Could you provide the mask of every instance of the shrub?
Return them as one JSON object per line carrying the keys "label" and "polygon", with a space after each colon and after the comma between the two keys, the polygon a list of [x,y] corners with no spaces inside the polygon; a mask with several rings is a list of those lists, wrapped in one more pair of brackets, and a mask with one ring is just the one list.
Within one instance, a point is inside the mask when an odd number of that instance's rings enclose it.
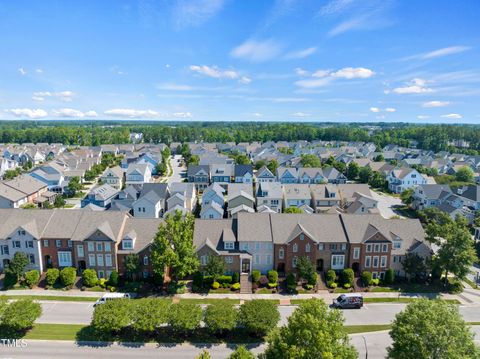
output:
{"label": "shrub", "polygon": [[346,289],[350,289],[351,287],[352,286],[348,283],[346,283],[342,286]]}
{"label": "shrub", "polygon": [[205,311],[204,316],[204,321],[205,325],[211,333],[216,334],[221,334],[225,332],[225,331],[229,331],[235,328],[237,319],[237,314],[238,310],[231,303],[219,301],[213,304],[208,305]]}
{"label": "shrub", "polygon": [[348,268],[346,269],[344,269],[342,273],[342,280],[343,284],[349,284],[350,286],[353,284],[354,280],[354,272],[352,269]]}
{"label": "shrub", "polygon": [[97,330],[105,334],[115,333],[127,327],[131,324],[135,314],[134,307],[134,302],[128,299],[118,299],[116,300],[106,301],[104,304],[96,306],[92,318],[91,325]]}
{"label": "shrub", "polygon": [[304,288],[307,290],[312,290],[314,287],[314,285],[309,284],[305,284]]}
{"label": "shrub", "polygon": [[47,270],[45,277],[46,284],[49,286],[53,286],[55,284],[59,277],[59,270],[56,268],[51,268]]}
{"label": "shrub", "polygon": [[240,275],[239,272],[234,272],[232,276],[232,283],[239,283],[240,279]]}
{"label": "shrub", "polygon": [[231,290],[234,291],[240,290],[240,283],[234,283],[233,285],[232,283]]}
{"label": "shrub", "polygon": [[239,323],[248,333],[259,336],[263,336],[276,327],[280,319],[280,315],[276,303],[272,301],[262,300],[249,300],[241,305],[239,311]]}
{"label": "shrub", "polygon": [[172,304],[169,316],[168,323],[173,330],[179,333],[186,334],[188,331],[192,331],[198,328],[202,319],[202,309],[199,304],[181,302],[173,305]]}
{"label": "shrub", "polygon": [[276,283],[268,283],[267,286],[269,289],[272,289],[277,287],[278,283],[274,282]]}
{"label": "shrub", "polygon": [[336,272],[333,270],[331,269],[327,271],[326,276],[326,281],[329,282],[335,282],[336,280]]}
{"label": "shrub", "polygon": [[459,280],[455,279],[450,281],[449,282],[448,289],[449,293],[454,294],[459,294],[463,292],[463,286],[461,282]]}
{"label": "shrub", "polygon": [[97,275],[96,271],[92,269],[85,269],[82,274],[82,280],[84,285],[88,287],[93,287],[98,284],[96,283],[99,281]]}
{"label": "shrub", "polygon": [[392,268],[388,268],[385,274],[385,280],[384,278],[385,284],[386,284],[390,285],[394,283],[395,279],[395,274],[393,269]]}
{"label": "shrub", "polygon": [[377,286],[379,285],[380,281],[380,279],[378,278],[374,279],[372,279],[371,282],[372,285]]}
{"label": "shrub", "polygon": [[270,270],[269,272],[268,270],[268,279],[269,283],[275,283],[275,285],[278,281],[278,272],[274,270]]}
{"label": "shrub", "polygon": [[25,281],[26,285],[30,288],[32,288],[37,285],[40,279],[40,275],[38,271],[36,270],[32,270],[25,273]]}
{"label": "shrub", "polygon": [[219,289],[220,285],[220,283],[218,282],[213,282],[211,287],[213,288],[211,289]]}
{"label": "shrub", "polygon": [[199,271],[198,271],[194,273],[193,278],[192,285],[192,289],[194,292],[198,292],[202,290],[203,286],[203,279],[204,281],[203,274]]}
{"label": "shrub", "polygon": [[16,274],[8,270],[5,271],[5,276],[3,282],[3,288],[6,289],[13,287],[18,282],[18,278]]}
{"label": "shrub", "polygon": [[223,276],[218,277],[217,281],[221,284],[231,284],[232,282],[232,276],[223,275]]}
{"label": "shrub", "polygon": [[119,280],[119,273],[115,270],[111,272],[108,282],[109,285],[114,287],[118,286]]}
{"label": "shrub", "polygon": [[32,327],[33,323],[39,318],[42,312],[41,305],[35,302],[30,299],[20,299],[11,303],[6,306],[3,312],[2,319],[2,326],[8,328],[17,332],[21,332]]}
{"label": "shrub", "polygon": [[224,288],[229,288],[230,286],[230,284],[225,282],[223,283],[221,283],[221,287]]}
{"label": "shrub", "polygon": [[329,287],[333,289],[337,288],[337,283],[335,282],[329,282],[327,283],[328,287]]}
{"label": "shrub", "polygon": [[296,287],[296,278],[294,273],[289,273],[286,278],[287,284],[288,285],[295,285]]}
{"label": "shrub", "polygon": [[248,351],[245,346],[241,345],[242,346],[238,346],[234,352],[227,358],[229,359],[255,359],[255,355]]}
{"label": "shrub", "polygon": [[102,278],[98,279],[97,283],[101,288],[105,288],[107,284],[107,280],[105,278]]}
{"label": "shrub", "polygon": [[368,271],[363,271],[361,275],[361,280],[364,286],[370,286],[372,283],[372,273]]}
{"label": "shrub", "polygon": [[252,282],[255,283],[259,283],[260,277],[261,276],[261,272],[257,270],[253,270],[252,273]]}
{"label": "shrub", "polygon": [[171,303],[167,301],[155,298],[143,298],[141,299],[135,300],[132,328],[137,331],[152,332],[161,326],[168,322]]}
{"label": "shrub", "polygon": [[213,277],[211,276],[204,276],[203,278],[203,282],[204,286],[208,288],[209,287],[211,287],[214,281]]}
{"label": "shrub", "polygon": [[76,278],[76,272],[75,268],[71,267],[64,267],[60,272],[60,279],[64,287],[69,287],[73,286],[74,283]]}
{"label": "shrub", "polygon": [[266,276],[262,275],[260,278],[260,282],[259,280],[261,286],[266,286],[269,282],[268,278]]}

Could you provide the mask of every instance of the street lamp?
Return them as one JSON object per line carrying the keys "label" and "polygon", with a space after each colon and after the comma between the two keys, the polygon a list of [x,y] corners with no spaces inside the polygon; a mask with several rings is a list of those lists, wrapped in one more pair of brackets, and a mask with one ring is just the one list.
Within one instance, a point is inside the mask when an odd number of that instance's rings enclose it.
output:
{"label": "street lamp", "polygon": [[364,342],[365,350],[365,359],[368,359],[368,349],[366,340],[365,336],[362,336]]}

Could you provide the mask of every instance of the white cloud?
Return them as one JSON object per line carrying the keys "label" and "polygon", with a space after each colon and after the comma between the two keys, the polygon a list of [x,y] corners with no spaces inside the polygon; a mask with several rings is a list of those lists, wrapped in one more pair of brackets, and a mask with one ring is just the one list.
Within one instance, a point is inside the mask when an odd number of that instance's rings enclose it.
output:
{"label": "white cloud", "polygon": [[331,72],[328,70],[316,70],[312,75],[312,77],[322,78],[330,75]]}
{"label": "white cloud", "polygon": [[76,95],[72,91],[50,92],[46,91],[48,92],[34,92],[32,98],[35,101],[41,102],[45,100],[47,97],[50,98],[57,98],[64,102],[71,102],[73,97]]}
{"label": "white cloud", "polygon": [[429,119],[431,117],[427,115],[418,115],[417,118],[421,120],[425,119]]}
{"label": "white cloud", "polygon": [[385,110],[386,112],[390,112],[391,113],[396,112],[396,109],[394,108],[388,107],[390,108],[386,108]]}
{"label": "white cloud", "polygon": [[407,86],[395,88],[392,91],[398,94],[417,94],[428,93],[433,92],[433,89],[426,87],[426,80],[418,78],[414,78],[411,82],[407,83]]}
{"label": "white cloud", "polygon": [[295,112],[297,113],[293,113],[292,116],[302,118],[311,116],[311,114],[310,113],[300,112]]}
{"label": "white cloud", "polygon": [[204,65],[200,66],[196,65],[190,65],[190,70],[201,75],[214,78],[221,79],[237,80],[243,84],[249,84],[251,81],[250,77],[242,76],[236,71],[234,70],[224,70],[220,69],[216,66],[208,66]]}
{"label": "white cloud", "polygon": [[375,74],[372,70],[365,68],[360,67],[358,68],[347,67],[339,70],[337,72],[333,73],[332,74],[333,77],[336,77],[348,79],[363,78],[367,78],[371,77]]}
{"label": "white cloud", "polygon": [[181,28],[187,26],[197,26],[203,24],[222,10],[225,2],[224,0],[181,0],[177,1],[173,11],[177,27]]}
{"label": "white cloud", "polygon": [[451,113],[451,114],[442,115],[441,117],[443,118],[454,119],[461,119],[463,116],[459,114],[455,113]]}
{"label": "white cloud", "polygon": [[327,15],[331,15],[339,13],[343,11],[349,7],[354,1],[355,0],[332,0],[325,5],[320,9],[319,14],[324,16]]}
{"label": "white cloud", "polygon": [[135,109],[111,109],[104,111],[104,114],[108,116],[122,118],[131,118],[129,119],[138,118],[146,118],[150,119],[161,118],[190,118],[194,116],[189,112],[175,112],[170,114],[166,113],[161,113],[157,111],[149,109],[145,110]]}
{"label": "white cloud", "polygon": [[171,91],[189,91],[193,89],[190,85],[177,84],[171,83],[162,83],[164,84],[160,84],[156,87],[160,90]]}
{"label": "white cloud", "polygon": [[379,113],[380,111],[380,109],[376,107],[370,107],[370,111],[374,113]]}
{"label": "white cloud", "polygon": [[419,54],[407,57],[405,60],[416,59],[427,60],[440,57],[446,56],[463,52],[471,49],[471,47],[465,46],[450,46],[452,47],[448,47],[439,49],[429,52],[421,54]]}
{"label": "white cloud", "polygon": [[388,107],[384,109],[381,109],[377,107],[370,107],[370,111],[373,113],[378,113],[383,112],[392,113],[396,112],[396,109],[391,107]]}
{"label": "white cloud", "polygon": [[20,75],[24,76],[27,75],[27,71],[22,67],[21,67],[17,69],[19,70],[17,71],[21,74]]}
{"label": "white cloud", "polygon": [[308,76],[309,74],[309,72],[299,67],[294,69],[295,73],[299,76]]}
{"label": "white cloud", "polygon": [[58,117],[62,117],[79,118],[83,118],[85,115],[86,114],[81,111],[69,108],[64,108],[60,109],[56,109],[52,111],[52,114]]}
{"label": "white cloud", "polygon": [[262,62],[267,61],[276,57],[280,54],[282,46],[277,42],[273,40],[255,41],[257,40],[248,40],[231,50],[230,54],[232,57],[247,60],[253,62]]}
{"label": "white cloud", "polygon": [[34,71],[38,74],[42,74],[43,72],[43,70],[39,68],[38,68]]}
{"label": "white cloud", "polygon": [[263,116],[263,114],[256,112],[251,114],[253,115],[251,116],[258,118],[264,117]]}
{"label": "white cloud", "polygon": [[422,107],[426,108],[439,107],[444,107],[449,105],[451,103],[448,101],[430,101],[422,104]]}
{"label": "white cloud", "polygon": [[127,73],[121,69],[118,65],[113,65],[115,66],[110,67],[110,72],[112,72],[113,73],[122,76],[120,75],[124,75]]}
{"label": "white cloud", "polygon": [[36,119],[43,118],[48,116],[48,114],[45,110],[41,109],[18,108],[17,108],[15,109],[8,109],[4,111],[8,113],[9,113],[19,118],[25,118]]}
{"label": "white cloud", "polygon": [[85,112],[85,116],[88,117],[97,117],[98,115],[99,114],[95,111],[92,110]]}
{"label": "white cloud", "polygon": [[317,47],[311,47],[300,50],[291,52],[290,52],[285,55],[285,59],[302,59],[312,55],[317,51]]}
{"label": "white cloud", "polygon": [[324,86],[330,83],[332,79],[328,77],[326,78],[317,78],[301,80],[295,82],[295,85],[302,88],[308,88],[308,89],[320,87]]}
{"label": "white cloud", "polygon": [[172,117],[179,118],[191,118],[193,117],[191,113],[189,112],[175,112],[171,114]]}

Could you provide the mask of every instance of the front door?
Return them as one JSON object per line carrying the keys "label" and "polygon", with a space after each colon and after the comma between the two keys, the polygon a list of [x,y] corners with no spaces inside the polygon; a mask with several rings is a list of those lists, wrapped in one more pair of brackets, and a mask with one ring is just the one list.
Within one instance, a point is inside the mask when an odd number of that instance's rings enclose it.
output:
{"label": "front door", "polygon": [[323,259],[318,259],[317,262],[317,271],[321,272],[322,270],[323,272]]}
{"label": "front door", "polygon": [[250,273],[250,260],[248,259],[243,259],[242,262],[242,273]]}

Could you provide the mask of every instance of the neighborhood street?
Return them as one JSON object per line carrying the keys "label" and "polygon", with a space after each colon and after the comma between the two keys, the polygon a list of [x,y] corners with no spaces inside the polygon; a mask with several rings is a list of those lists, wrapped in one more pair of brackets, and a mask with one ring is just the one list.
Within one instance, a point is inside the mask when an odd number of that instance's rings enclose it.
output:
{"label": "neighborhood street", "polygon": [[384,218],[389,219],[393,216],[398,215],[392,208],[396,206],[401,206],[402,204],[401,199],[396,197],[391,196],[381,193],[372,190],[371,192],[374,199],[378,201],[377,207],[379,212]]}
{"label": "neighborhood street", "polygon": [[181,155],[176,154],[170,158],[170,163],[172,168],[173,174],[169,177],[168,178],[167,183],[174,183],[183,182],[183,179],[182,174],[184,174],[186,170],[183,163]]}

